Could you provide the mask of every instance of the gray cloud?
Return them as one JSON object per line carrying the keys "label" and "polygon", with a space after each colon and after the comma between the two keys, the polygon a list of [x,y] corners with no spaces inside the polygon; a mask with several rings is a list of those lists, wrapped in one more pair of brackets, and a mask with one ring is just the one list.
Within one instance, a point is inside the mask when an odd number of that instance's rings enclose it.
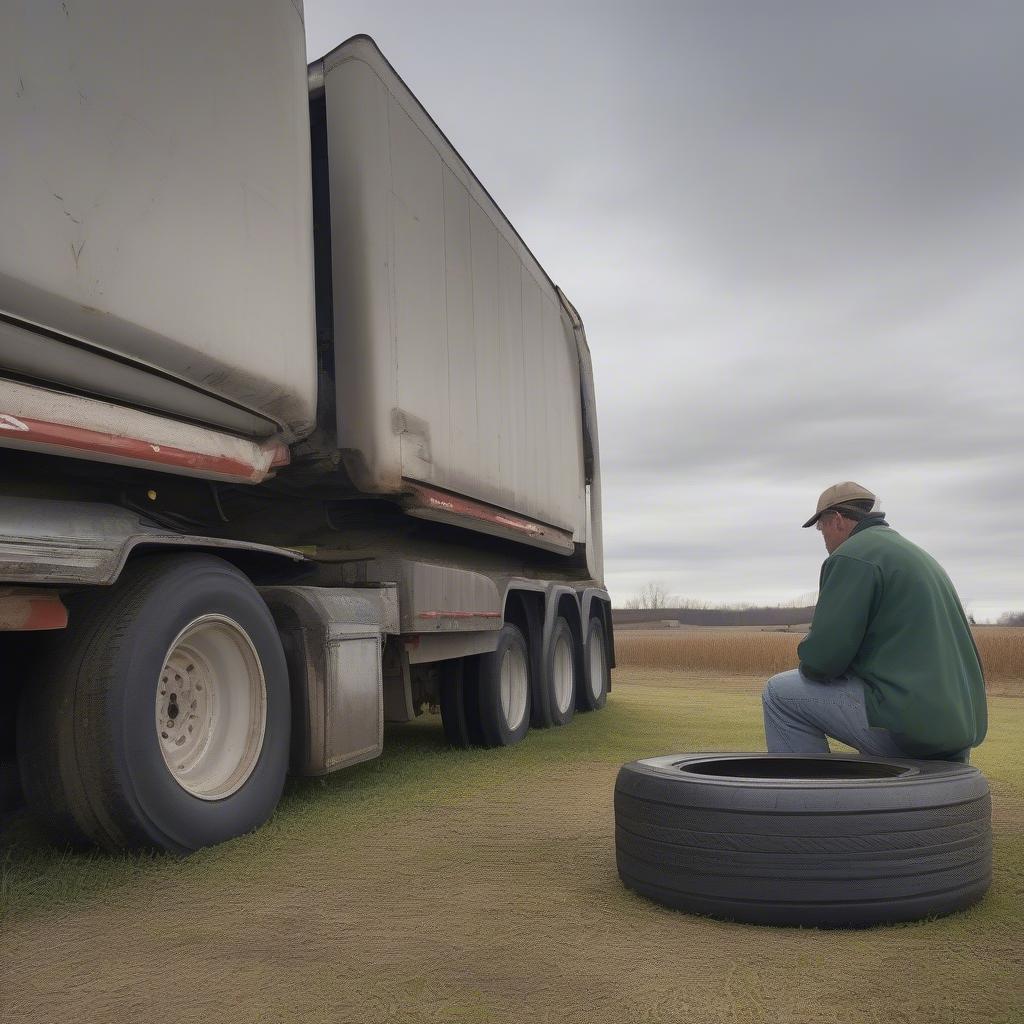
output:
{"label": "gray cloud", "polygon": [[879,490],[896,525],[942,560],[963,595],[982,615],[1024,605],[1024,536],[1016,511],[1024,494],[1024,307],[1024,135],[1018,110],[1024,90],[1024,7],[1015,3],[730,3],[523,3],[516,6],[306,1],[310,57],[361,30],[372,34],[583,314],[595,361],[604,465],[607,581],[620,600],[652,578],[679,594],[728,600],[786,598],[814,589],[824,548],[815,533],[798,529],[824,485],[851,477]]}

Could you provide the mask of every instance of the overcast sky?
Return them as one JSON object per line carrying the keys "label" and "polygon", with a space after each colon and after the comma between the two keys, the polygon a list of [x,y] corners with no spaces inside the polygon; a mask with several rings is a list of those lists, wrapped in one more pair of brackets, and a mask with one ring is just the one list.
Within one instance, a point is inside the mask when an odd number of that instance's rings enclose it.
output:
{"label": "overcast sky", "polygon": [[486,3],[305,0],[309,60],[359,31],[371,34],[584,317],[595,366],[604,480],[606,577],[617,603],[653,580],[680,596],[709,600],[787,600],[815,589],[824,547],[817,531],[800,529],[824,486],[847,478],[878,492],[892,525],[940,559],[979,620],[1024,607],[1024,64],[1024,4],[918,2]]}

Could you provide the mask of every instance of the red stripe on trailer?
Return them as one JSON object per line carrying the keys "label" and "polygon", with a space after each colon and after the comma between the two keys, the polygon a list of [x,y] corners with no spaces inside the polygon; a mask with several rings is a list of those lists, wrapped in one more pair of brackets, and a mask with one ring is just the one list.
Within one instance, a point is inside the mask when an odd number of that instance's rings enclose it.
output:
{"label": "red stripe on trailer", "polygon": [[0,631],[32,631],[62,629],[67,627],[68,621],[67,609],[58,595],[42,592],[11,592],[6,594],[0,593]]}
{"label": "red stripe on trailer", "polygon": [[419,611],[415,614],[417,618],[501,618],[502,614],[500,611]]}
{"label": "red stripe on trailer", "polygon": [[208,454],[145,441],[136,438],[97,431],[82,427],[22,417],[4,416],[4,429],[14,432],[19,444],[39,444],[142,462],[158,466],[172,467],[232,477],[250,482],[258,482],[265,479],[270,469],[289,464],[290,450],[282,442],[275,442],[265,451],[273,453],[266,469],[249,462],[223,455]]}
{"label": "red stripe on trailer", "polygon": [[515,515],[504,510],[406,480],[405,484],[415,504],[419,507],[451,515],[462,516],[495,525],[530,537],[551,539],[571,550],[573,543],[571,533]]}

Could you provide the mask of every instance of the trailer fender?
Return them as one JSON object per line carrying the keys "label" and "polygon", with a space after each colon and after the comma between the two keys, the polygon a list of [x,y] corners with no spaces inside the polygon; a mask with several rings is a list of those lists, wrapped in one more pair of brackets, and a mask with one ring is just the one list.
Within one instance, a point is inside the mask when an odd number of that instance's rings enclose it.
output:
{"label": "trailer fender", "polygon": [[178,533],[149,520],[144,515],[112,504],[1,496],[0,501],[0,583],[46,584],[63,586],[96,585],[108,586],[116,582],[130,556],[145,551],[206,551],[224,558],[261,582],[272,582],[276,576],[301,576],[308,562],[303,555],[288,549],[231,539]]}

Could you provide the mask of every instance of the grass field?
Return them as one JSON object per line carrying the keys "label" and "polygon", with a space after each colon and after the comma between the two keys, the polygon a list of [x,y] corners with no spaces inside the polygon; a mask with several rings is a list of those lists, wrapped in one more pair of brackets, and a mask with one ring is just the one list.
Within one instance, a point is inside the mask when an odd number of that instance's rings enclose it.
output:
{"label": "grass field", "polygon": [[[795,651],[804,634],[766,630],[695,629],[631,630],[620,628],[615,633],[617,662],[622,666],[704,672],[715,672],[769,675],[795,667],[798,660]],[[975,627],[974,633],[989,687],[992,693],[1002,693],[1006,686],[1024,678],[1024,627]]]}
{"label": "grass field", "polygon": [[318,781],[293,782],[273,822],[259,832],[189,858],[65,854],[47,849],[26,820],[19,820],[0,848],[4,921],[0,925],[0,1021],[299,1022],[685,1022],[801,1024],[1008,1024],[1024,1020],[1024,770],[1018,745],[1024,732],[1024,698],[993,697],[990,737],[973,758],[990,779],[994,800],[995,882],[985,902],[966,912],[935,921],[850,932],[768,928],[719,922],[666,910],[624,889],[614,865],[612,793],[616,770],[623,761],[664,752],[709,749],[762,749],[757,677],[620,668],[608,707],[564,729],[531,733],[523,744],[508,750],[457,752],[445,748],[438,718],[389,731],[383,759]]}

